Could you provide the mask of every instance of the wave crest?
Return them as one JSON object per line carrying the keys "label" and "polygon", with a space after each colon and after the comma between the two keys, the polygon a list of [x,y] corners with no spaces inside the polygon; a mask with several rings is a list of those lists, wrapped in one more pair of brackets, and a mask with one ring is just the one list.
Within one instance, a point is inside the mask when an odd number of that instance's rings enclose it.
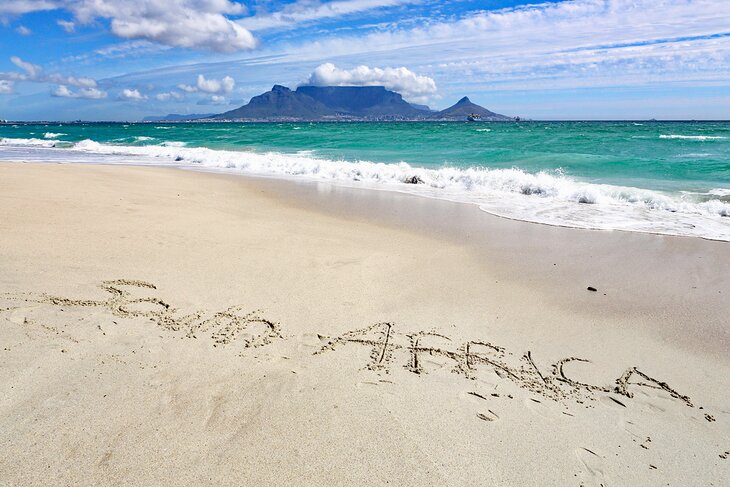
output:
{"label": "wave crest", "polygon": [[[135,146],[102,144],[92,140],[84,140],[73,145],[73,151],[89,153],[98,162],[100,155],[134,157],[136,163],[169,164],[265,176],[294,177],[399,191],[448,200],[474,203],[490,213],[510,218],[549,224],[582,228],[613,229],[696,236],[730,241],[730,218],[730,203],[722,201],[723,188],[713,189],[709,200],[699,198],[698,193],[672,194],[640,188],[591,183],[570,177],[558,170],[530,173],[518,168],[493,169],[480,167],[459,168],[455,167],[426,168],[413,166],[404,162],[393,164],[364,161],[351,162],[316,158],[308,152],[293,154],[270,152],[263,153],[216,150],[200,147],[186,147],[184,142],[167,141],[156,145]],[[19,145],[52,148],[56,142],[38,139],[1,139],[0,145]]]}
{"label": "wave crest", "polygon": [[702,141],[715,140],[722,140],[727,138],[723,136],[715,136],[693,135],[678,135],[672,134],[664,135],[664,134],[659,136],[660,139],[669,139],[692,140]]}

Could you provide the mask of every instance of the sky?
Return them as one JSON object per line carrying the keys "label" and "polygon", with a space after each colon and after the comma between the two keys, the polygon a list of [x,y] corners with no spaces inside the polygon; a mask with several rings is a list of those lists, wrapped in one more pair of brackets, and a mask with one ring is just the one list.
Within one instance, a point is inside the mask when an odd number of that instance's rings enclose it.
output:
{"label": "sky", "polygon": [[382,85],[402,94],[406,100],[440,109],[451,105],[463,96],[498,113],[532,119],[730,119],[730,0],[574,0],[533,2],[518,0],[251,0],[0,0],[0,120],[139,120],[148,115],[218,113],[235,108],[278,83],[293,88],[303,84],[334,85]]}

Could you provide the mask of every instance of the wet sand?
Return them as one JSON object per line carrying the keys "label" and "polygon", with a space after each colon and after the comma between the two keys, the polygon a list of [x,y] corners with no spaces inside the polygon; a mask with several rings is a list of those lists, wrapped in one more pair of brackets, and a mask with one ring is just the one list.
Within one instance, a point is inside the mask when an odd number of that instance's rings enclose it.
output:
{"label": "wet sand", "polygon": [[0,478],[10,485],[95,484],[248,485],[722,485],[730,475],[730,325],[730,248],[727,243],[688,238],[556,228],[501,219],[469,206],[394,193],[145,167],[5,163],[0,165],[0,378]]}

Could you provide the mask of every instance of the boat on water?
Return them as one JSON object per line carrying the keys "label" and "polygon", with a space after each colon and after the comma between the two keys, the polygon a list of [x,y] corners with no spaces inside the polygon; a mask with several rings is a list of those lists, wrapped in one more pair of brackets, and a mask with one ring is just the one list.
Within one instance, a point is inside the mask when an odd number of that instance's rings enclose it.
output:
{"label": "boat on water", "polygon": [[467,116],[467,121],[472,122],[481,121],[481,117],[480,115],[475,113],[472,113]]}

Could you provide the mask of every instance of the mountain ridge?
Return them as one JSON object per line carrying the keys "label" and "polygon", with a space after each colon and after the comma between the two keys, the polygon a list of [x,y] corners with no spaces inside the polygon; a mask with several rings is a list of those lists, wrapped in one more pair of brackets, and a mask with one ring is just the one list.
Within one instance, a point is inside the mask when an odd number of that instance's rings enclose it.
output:
{"label": "mountain ridge", "polygon": [[469,115],[475,114],[485,121],[510,121],[515,119],[491,111],[474,103],[467,97],[463,97],[455,105],[440,111],[433,111],[427,106],[408,103],[399,93],[389,90],[382,86],[317,86],[305,85],[293,90],[281,85],[274,85],[270,91],[254,97],[247,104],[233,110],[212,116],[208,120],[254,121],[421,121],[451,121],[466,120]]}

